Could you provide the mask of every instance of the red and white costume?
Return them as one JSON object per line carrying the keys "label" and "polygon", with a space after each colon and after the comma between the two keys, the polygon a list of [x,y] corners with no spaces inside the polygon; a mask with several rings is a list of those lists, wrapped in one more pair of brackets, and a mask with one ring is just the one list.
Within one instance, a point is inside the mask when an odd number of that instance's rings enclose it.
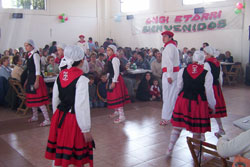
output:
{"label": "red and white costume", "polygon": [[[108,69],[107,74],[108,72],[108,82],[107,101],[107,107],[110,109],[116,109],[124,106],[125,104],[130,103],[130,100],[126,86],[122,77],[120,74],[120,60],[116,57],[115,53],[114,55],[110,56],[108,60]],[[116,83],[115,84],[115,88],[113,89],[111,89],[109,88],[112,82]]]}
{"label": "red and white costume", "polygon": [[221,69],[220,63],[216,58],[212,57],[207,59],[204,65],[204,68],[212,73],[213,77],[213,87],[215,99],[216,99],[215,114],[211,114],[211,118],[217,118],[226,117],[227,115],[226,106],[223,94],[221,88],[223,81],[223,74]]}
{"label": "red and white costume", "polygon": [[78,41],[77,44],[77,46],[81,47],[84,51],[85,55],[87,52],[88,49],[89,51],[89,47],[87,42],[85,41]]}
{"label": "red and white costume", "polygon": [[88,85],[89,80],[84,76],[82,70],[75,67],[71,67],[70,69],[66,69],[60,72],[59,76],[54,84],[53,93],[53,114],[47,147],[47,152],[46,150],[45,157],[55,161],[54,166],[60,166],[67,167],[68,165],[73,164],[76,166],[81,166],[89,163],[91,167],[93,167],[93,149],[94,143],[86,143],[84,137],[84,133],[89,132],[91,127],[90,112],[89,98]]}
{"label": "red and white costume", "polygon": [[195,64],[190,64],[187,68],[181,69],[178,74],[177,85],[177,90],[179,94],[178,98],[177,98],[172,118],[171,122],[174,127],[184,128],[189,131],[196,133],[204,133],[211,130],[209,110],[208,106],[213,109],[216,103],[215,100],[212,86],[213,78],[211,73],[204,69],[203,65]]}
{"label": "red and white costume", "polygon": [[[176,88],[177,82],[177,76],[179,69],[179,53],[177,48],[175,42],[171,40],[163,46],[165,47],[162,53],[162,69],[163,73],[162,78],[163,100],[162,115],[162,119],[166,120],[170,120],[172,116],[172,114],[176,100],[178,94],[177,93],[177,86]],[[172,82],[171,84],[168,82],[168,78],[172,78]]]}
{"label": "red and white costume", "polygon": [[161,94],[159,86],[151,85],[150,89],[150,93],[152,96],[159,97],[161,96]]}

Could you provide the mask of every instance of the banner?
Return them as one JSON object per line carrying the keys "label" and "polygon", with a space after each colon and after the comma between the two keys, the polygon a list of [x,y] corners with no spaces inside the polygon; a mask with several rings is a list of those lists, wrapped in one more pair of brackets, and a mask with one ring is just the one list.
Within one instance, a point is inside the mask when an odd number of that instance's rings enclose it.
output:
{"label": "banner", "polygon": [[223,8],[225,9],[220,9],[208,11],[204,13],[198,14],[163,15],[165,14],[160,15],[142,16],[135,17],[133,24],[133,34],[139,34],[141,33],[146,34],[157,33],[162,32],[168,30],[175,32],[190,33],[206,31],[211,31],[229,29],[242,29],[242,24],[243,16],[239,14],[240,15],[235,15],[233,8]]}

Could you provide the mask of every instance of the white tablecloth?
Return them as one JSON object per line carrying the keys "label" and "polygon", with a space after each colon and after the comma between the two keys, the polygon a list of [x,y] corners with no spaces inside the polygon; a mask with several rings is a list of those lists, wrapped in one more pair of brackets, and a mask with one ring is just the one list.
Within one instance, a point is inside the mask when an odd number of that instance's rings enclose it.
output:
{"label": "white tablecloth", "polygon": [[233,121],[233,124],[238,127],[242,129],[242,130],[246,130],[245,131],[250,129],[250,116],[246,116],[246,117],[241,118],[237,120]]}
{"label": "white tablecloth", "polygon": [[220,62],[221,65],[232,65],[236,63],[223,62]]}
{"label": "white tablecloth", "polygon": [[153,72],[151,70],[141,69],[132,70],[134,69],[129,69],[127,70],[129,74],[142,74],[148,72]]}
{"label": "white tablecloth", "polygon": [[44,78],[44,82],[47,83],[54,83],[57,77],[58,76],[54,76],[48,77],[49,76],[45,77]]}

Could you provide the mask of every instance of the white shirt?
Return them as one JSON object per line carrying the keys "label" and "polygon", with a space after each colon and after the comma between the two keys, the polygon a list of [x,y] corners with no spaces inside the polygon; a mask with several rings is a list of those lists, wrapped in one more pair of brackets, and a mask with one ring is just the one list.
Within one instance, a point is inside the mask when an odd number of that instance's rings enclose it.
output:
{"label": "white shirt", "polygon": [[230,157],[238,155],[240,155],[246,158],[250,159],[250,130],[248,130],[240,134],[234,138],[230,140],[229,140],[225,137],[221,137],[218,141],[217,146],[217,150],[220,156],[221,155],[223,157]]}
{"label": "white shirt", "polygon": [[[219,82],[222,88],[223,80],[223,75],[222,68],[220,65],[220,71],[219,78]],[[206,70],[211,72],[211,68],[209,64],[210,63],[205,62],[204,66],[204,70],[205,68]]]}
{"label": "white shirt", "polygon": [[[83,133],[89,132],[91,127],[90,111],[89,96],[88,86],[89,80],[84,76],[80,76],[76,84],[75,105],[75,112],[78,125]],[[53,113],[55,113],[56,110],[59,103],[60,103],[58,86],[57,83],[57,79],[54,84],[53,90],[52,105],[53,109]],[[68,111],[71,112],[71,111],[72,110]]]}
{"label": "white shirt", "polygon": [[84,62],[82,68],[83,71],[86,75],[89,71],[89,64],[86,58],[84,58]]}
{"label": "white shirt", "polygon": [[173,80],[173,68],[179,66],[180,62],[179,61],[179,54],[178,50],[175,45],[170,43],[170,44],[167,45],[164,49],[162,53],[162,68],[167,68],[167,78],[172,78]]}
{"label": "white shirt", "polygon": [[87,53],[87,51],[89,48],[89,46],[87,42],[80,43],[82,42],[78,41],[77,44],[79,46],[84,50],[84,53]]}
{"label": "white shirt", "polygon": [[116,57],[115,56],[112,60],[112,64],[114,71],[114,76],[112,80],[112,82],[119,82],[117,81],[120,73],[120,60]]}
{"label": "white shirt", "polygon": [[[209,107],[214,110],[215,110],[216,101],[214,96],[213,85],[213,77],[211,73],[211,72],[208,71],[205,77],[205,90],[208,103]],[[183,73],[185,68],[183,68],[178,72],[177,81],[177,91],[179,95],[180,92],[183,88],[183,83],[184,85],[183,78]]]}
{"label": "white shirt", "polygon": [[41,75],[40,59],[40,55],[38,53],[34,53],[37,51],[35,49],[31,51],[30,54],[31,54],[28,58],[30,59],[33,54],[33,56],[35,67],[36,73],[35,73],[37,77],[37,75]]}

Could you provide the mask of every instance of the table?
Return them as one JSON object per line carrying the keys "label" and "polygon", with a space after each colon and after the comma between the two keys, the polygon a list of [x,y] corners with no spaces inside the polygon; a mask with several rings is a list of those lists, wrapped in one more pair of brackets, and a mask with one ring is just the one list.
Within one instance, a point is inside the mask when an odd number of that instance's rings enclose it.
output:
{"label": "table", "polygon": [[237,120],[233,121],[233,125],[240,128],[241,129],[245,131],[250,129],[250,116],[246,116],[246,117],[241,118]]}
{"label": "table", "polygon": [[143,74],[147,72],[150,72],[151,74],[152,70],[142,69],[140,69],[132,70],[134,69],[129,69],[126,71],[130,74]]}
{"label": "table", "polygon": [[44,77],[44,82],[47,83],[54,83],[57,77],[58,76],[46,76],[48,77]]}
{"label": "table", "polygon": [[224,62],[220,62],[221,65],[232,65],[236,63]]}

